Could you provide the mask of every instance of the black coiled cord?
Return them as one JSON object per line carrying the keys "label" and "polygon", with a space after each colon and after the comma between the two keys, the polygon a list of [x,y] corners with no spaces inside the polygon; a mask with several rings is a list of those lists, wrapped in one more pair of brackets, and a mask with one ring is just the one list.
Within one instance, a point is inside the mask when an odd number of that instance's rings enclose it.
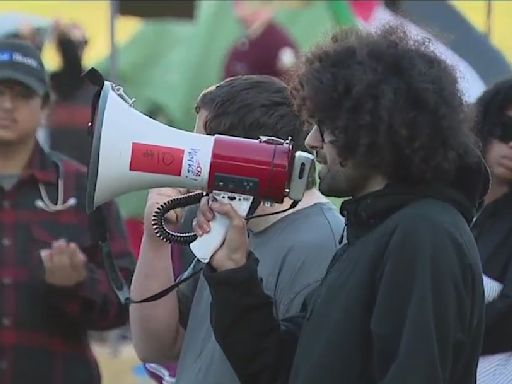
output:
{"label": "black coiled cord", "polygon": [[[188,245],[197,239],[196,233],[178,233],[169,231],[165,226],[165,215],[169,212],[175,209],[182,208],[199,203],[206,194],[202,192],[194,192],[186,195],[173,198],[159,205],[153,214],[152,219],[152,226],[158,238],[168,243],[177,243],[183,245]],[[132,304],[137,304],[141,303],[154,302],[167,295],[174,290],[187,281],[191,279],[202,271],[203,265],[196,258],[187,271],[173,284],[167,288],[141,300],[133,300],[127,297],[127,303]],[[296,207],[299,201],[294,201],[289,208],[277,212],[266,214],[246,217],[246,221],[254,218],[263,217],[287,211]]]}
{"label": "black coiled cord", "polygon": [[180,233],[169,231],[165,225],[165,215],[171,211],[176,209],[198,204],[205,195],[203,192],[195,192],[173,198],[159,205],[153,214],[152,219],[152,227],[157,237],[163,241],[169,243],[169,244],[174,243],[182,245],[189,245],[197,239],[197,234],[193,233]]}

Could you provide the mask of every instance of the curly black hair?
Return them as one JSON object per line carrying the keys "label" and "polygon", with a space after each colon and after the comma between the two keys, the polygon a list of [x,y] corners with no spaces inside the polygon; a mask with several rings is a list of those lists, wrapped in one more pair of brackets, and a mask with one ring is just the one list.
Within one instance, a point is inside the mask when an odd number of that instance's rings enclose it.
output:
{"label": "curly black hair", "polygon": [[387,27],[378,32],[366,32],[351,28],[343,29],[334,34],[327,43],[318,46],[305,56],[289,80],[291,93],[297,110],[305,120],[317,124],[322,131],[332,133],[340,159],[353,161],[361,166],[384,175],[391,181],[417,184],[431,182],[450,182],[462,157],[475,152],[475,141],[465,124],[465,109],[454,72],[446,62],[437,57],[430,48],[428,39],[412,39],[403,29],[396,27]]}
{"label": "curly black hair", "polygon": [[482,144],[482,149],[484,152],[491,138],[498,138],[503,134],[502,129],[503,125],[509,117],[505,114],[506,109],[512,105],[512,79],[508,79],[498,82],[484,92],[478,99],[475,105],[475,109],[474,132]]}

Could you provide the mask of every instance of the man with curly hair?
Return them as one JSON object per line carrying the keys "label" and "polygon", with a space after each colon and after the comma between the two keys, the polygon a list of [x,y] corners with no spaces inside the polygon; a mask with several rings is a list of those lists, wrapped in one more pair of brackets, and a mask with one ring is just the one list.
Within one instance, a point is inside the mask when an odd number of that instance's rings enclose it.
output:
{"label": "man with curly hair", "polygon": [[489,175],[475,142],[464,124],[464,107],[455,77],[449,66],[430,50],[427,42],[414,41],[398,28],[369,33],[350,29],[343,30],[305,56],[290,85],[297,110],[315,126],[306,140],[322,165],[319,188],[326,195],[350,198],[341,205],[347,224],[346,243],[337,251],[320,286],[305,299],[300,315],[278,321],[273,314],[273,299],[263,292],[257,274],[258,258],[248,250],[244,221],[230,205],[202,200],[195,227],[199,236],[209,231],[209,222],[216,213],[230,217],[231,224],[226,239],[203,272],[212,294],[211,321],[216,338],[242,383],[311,383],[474,384],[484,325],[484,302],[481,267],[477,248],[469,226],[489,186]]}

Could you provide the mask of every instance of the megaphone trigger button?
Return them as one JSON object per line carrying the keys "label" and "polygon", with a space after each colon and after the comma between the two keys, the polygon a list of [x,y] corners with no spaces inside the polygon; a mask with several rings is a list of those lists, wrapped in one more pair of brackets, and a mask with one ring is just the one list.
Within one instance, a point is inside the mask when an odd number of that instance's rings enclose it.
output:
{"label": "megaphone trigger button", "polygon": [[306,164],[303,161],[300,166],[299,173],[299,179],[303,179],[305,171]]}

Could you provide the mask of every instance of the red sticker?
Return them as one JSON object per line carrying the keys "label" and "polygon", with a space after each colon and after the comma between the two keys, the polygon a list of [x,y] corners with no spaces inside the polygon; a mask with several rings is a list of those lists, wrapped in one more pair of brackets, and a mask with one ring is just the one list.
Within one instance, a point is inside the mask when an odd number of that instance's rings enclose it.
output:
{"label": "red sticker", "polygon": [[130,170],[157,174],[163,174],[175,176],[181,176],[182,167],[184,156],[184,150],[179,148],[145,144],[133,142],[132,145],[132,149],[130,163]]}

